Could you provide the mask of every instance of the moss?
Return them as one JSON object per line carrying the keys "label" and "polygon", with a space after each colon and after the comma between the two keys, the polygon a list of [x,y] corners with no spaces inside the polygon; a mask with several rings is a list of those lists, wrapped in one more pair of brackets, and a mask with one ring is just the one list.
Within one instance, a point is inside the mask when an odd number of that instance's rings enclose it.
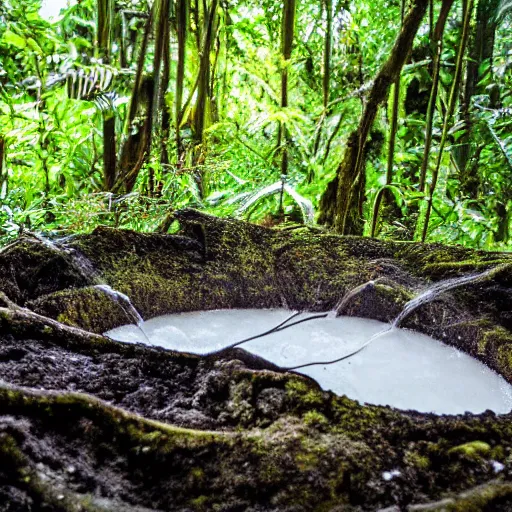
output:
{"label": "moss", "polygon": [[404,458],[404,463],[420,470],[428,470],[431,466],[431,461],[429,457],[421,454],[415,451],[410,450],[405,453]]}
{"label": "moss", "polygon": [[459,273],[461,271],[469,272],[474,271],[482,271],[498,265],[510,264],[510,258],[494,259],[488,259],[480,260],[476,258],[471,260],[457,261],[452,260],[445,262],[440,262],[429,264],[427,264],[423,267],[423,271],[432,275],[451,275]]}
{"label": "moss", "polygon": [[209,498],[203,495],[198,497],[191,500],[190,502],[190,506],[195,510],[199,511],[208,510]]}
{"label": "moss", "polygon": [[439,504],[438,506],[433,505],[429,510],[436,512],[490,512],[494,510],[509,510],[512,499],[512,483],[493,482],[489,484],[480,486],[455,498]]}
{"label": "moss", "polygon": [[315,410],[310,410],[303,415],[303,420],[305,425],[311,427],[320,428],[326,427],[329,423],[328,419],[321,413]]}
{"label": "moss", "polygon": [[203,469],[198,467],[195,467],[191,469],[190,474],[191,478],[196,481],[200,481],[204,479],[205,478],[205,474]]}
{"label": "moss", "polygon": [[317,454],[313,453],[298,453],[295,458],[295,462],[300,471],[309,471],[317,467],[319,463],[319,458]]}
{"label": "moss", "polygon": [[477,459],[488,456],[491,450],[491,446],[487,443],[482,441],[472,441],[452,448],[447,452],[451,455],[462,455],[468,458],[473,459]]}
{"label": "moss", "polygon": [[435,279],[456,275],[462,271],[467,272],[473,270],[480,270],[488,266],[494,266],[503,263],[511,263],[511,258],[503,252],[497,259],[496,253],[489,253],[482,251],[478,251],[458,246],[449,246],[438,244],[421,244],[405,242],[395,242],[394,257],[405,262],[411,271],[416,274],[427,275]]}
{"label": "moss", "polygon": [[395,285],[393,286],[387,285],[389,284],[376,283],[375,287],[377,294],[394,302],[398,304],[402,307],[406,302],[412,299],[414,295],[408,291],[403,287]]}
{"label": "moss", "polygon": [[252,404],[253,388],[251,381],[247,380],[240,380],[242,381],[232,383],[229,390],[229,400],[228,409],[231,413],[232,417],[237,420],[243,425],[249,424],[253,419],[255,412]]}
{"label": "moss", "polygon": [[483,333],[481,343],[485,345],[487,351],[492,351],[497,363],[497,369],[510,383],[512,380],[512,333],[506,329],[499,327],[495,327]]}
{"label": "moss", "polygon": [[317,389],[315,389],[303,379],[296,377],[292,377],[286,384],[286,390],[290,400],[309,408],[324,404],[323,392]]}
{"label": "moss", "polygon": [[40,297],[27,305],[37,313],[54,319],[66,325],[77,327],[99,334],[116,327],[133,321],[120,303],[103,291],[94,287],[87,287],[83,288],[64,290]]}
{"label": "moss", "polygon": [[[65,490],[54,488],[49,481],[44,481],[30,465],[30,461],[23,452],[19,442],[11,435],[1,432],[0,437],[0,492],[5,484],[11,488],[19,488],[21,493],[16,498],[26,496],[29,503],[36,509],[51,510],[55,512],[99,512],[98,508],[94,506],[86,499],[78,498]],[[10,505],[16,506],[15,502]]]}
{"label": "moss", "polygon": [[505,448],[501,445],[497,445],[499,446],[494,446],[491,451],[490,456],[491,459],[497,461],[504,461],[506,458],[506,452]]}
{"label": "moss", "polygon": [[113,429],[126,437],[134,447],[145,446],[152,448],[157,448],[165,452],[178,447],[195,446],[223,440],[228,440],[230,436],[226,436],[220,433],[183,428],[144,418],[110,406],[103,402],[86,395],[76,393],[54,394],[39,393],[31,394],[15,390],[0,389],[0,403],[6,412],[14,413],[22,408],[24,412],[36,417],[40,414],[48,418],[58,418],[65,412],[68,417],[75,416],[81,418],[85,417],[101,422],[103,426]]}
{"label": "moss", "polygon": [[[214,361],[110,342],[100,337],[79,337],[55,323],[18,318],[0,308],[1,328],[28,345],[33,338],[93,357],[107,354],[113,360],[126,358],[141,359],[136,371],[148,375],[165,373],[161,368],[173,366],[172,376],[183,374],[186,385],[175,391],[180,403],[176,417],[186,422],[185,408],[194,422],[201,417],[225,430],[212,432],[183,429],[139,418],[82,395],[52,396],[0,391],[0,403],[5,413],[30,421],[33,431],[49,439],[69,458],[76,442],[99,468],[110,460],[119,461],[119,466],[110,468],[117,478],[132,478],[125,487],[127,495],[134,487],[151,506],[165,508],[169,502],[211,510],[225,502],[243,509],[248,502],[277,509],[294,505],[328,509],[351,502],[369,510],[392,504],[389,488],[382,484],[381,472],[397,467],[410,479],[410,487],[431,498],[489,480],[488,457],[503,461],[512,447],[510,417],[490,416],[439,417],[368,406],[322,391],[312,380],[293,374],[249,371],[240,363],[222,366]],[[436,245],[408,244],[302,232],[279,233],[238,222],[218,220],[190,211],[180,217],[183,236],[162,236],[104,229],[76,239],[73,245],[84,253],[105,281],[129,296],[145,318],[168,312],[229,307],[268,307],[286,304],[290,307],[324,311],[333,307],[346,292],[371,279],[377,283],[359,294],[348,310],[350,314],[379,318],[395,314],[429,280],[458,275],[506,261],[511,258]],[[511,379],[512,348],[507,316],[509,309],[505,291],[498,305],[495,291],[510,285],[510,270],[502,270],[489,282],[422,309],[418,323],[438,334],[444,328],[467,352],[478,355]],[[27,273],[14,261],[13,273],[29,282],[20,299],[63,322],[101,332],[106,329],[101,322],[126,322],[121,309],[104,294],[77,279],[47,279],[43,274]],[[128,375],[113,369],[111,388],[100,390],[108,396],[121,394],[116,385]],[[54,267],[42,264],[50,253],[40,250],[29,269]],[[145,411],[156,415],[170,407],[166,397]],[[137,410],[138,402],[118,398]],[[439,329],[433,321],[443,317]],[[151,479],[144,473],[151,466]]]}

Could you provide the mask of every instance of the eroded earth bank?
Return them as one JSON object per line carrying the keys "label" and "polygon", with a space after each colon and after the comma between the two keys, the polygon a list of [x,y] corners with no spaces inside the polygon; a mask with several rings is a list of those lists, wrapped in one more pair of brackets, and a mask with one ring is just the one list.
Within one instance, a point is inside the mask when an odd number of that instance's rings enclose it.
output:
{"label": "eroded earth bank", "polygon": [[225,308],[283,307],[326,312],[349,290],[370,280],[377,281],[346,303],[343,313],[391,322],[418,290],[432,282],[496,268],[489,278],[450,292],[417,310],[404,324],[452,344],[488,364],[512,383],[512,256],[440,246],[335,236],[311,229],[275,231],[237,221],[217,219],[189,210],[176,214],[180,229],[177,235],[145,234],[103,228],[56,245],[26,235],[0,252],[0,511],[188,511],[425,510],[512,511],[512,416],[487,412],[481,415],[439,416],[362,404],[321,390],[313,380],[285,371],[238,348],[212,356],[203,357],[112,341],[99,333],[128,322],[121,304],[95,286],[104,283],[127,295],[145,319],[171,312]]}

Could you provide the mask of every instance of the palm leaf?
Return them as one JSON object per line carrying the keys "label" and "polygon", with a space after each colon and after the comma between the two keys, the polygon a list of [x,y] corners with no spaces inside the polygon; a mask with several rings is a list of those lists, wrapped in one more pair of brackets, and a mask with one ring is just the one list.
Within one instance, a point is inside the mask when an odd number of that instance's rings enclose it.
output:
{"label": "palm leaf", "polygon": [[297,204],[301,210],[303,218],[305,224],[313,224],[315,215],[314,208],[312,202],[298,193],[294,188],[287,184],[285,184],[284,189]]}
{"label": "palm leaf", "polygon": [[282,186],[282,181],[280,180],[276,182],[261,189],[257,192],[251,196],[243,203],[238,211],[238,214],[242,214],[248,210],[252,206],[260,200],[264,198],[272,195],[280,191]]}
{"label": "palm leaf", "polygon": [[[315,212],[312,203],[307,199],[301,195],[291,186],[287,184],[284,184],[284,190],[298,206],[300,208],[303,218],[305,224],[312,224],[314,221]],[[283,187],[283,182],[280,180],[261,189],[247,198],[237,212],[240,215],[246,212],[260,200],[280,192]]]}

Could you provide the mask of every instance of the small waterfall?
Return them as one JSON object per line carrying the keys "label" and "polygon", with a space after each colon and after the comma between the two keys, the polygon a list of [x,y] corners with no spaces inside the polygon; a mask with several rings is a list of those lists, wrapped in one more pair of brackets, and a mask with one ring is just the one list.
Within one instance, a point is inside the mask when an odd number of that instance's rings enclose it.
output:
{"label": "small waterfall", "polygon": [[[118,291],[113,289],[99,278],[96,270],[90,260],[79,251],[73,248],[67,247],[64,243],[71,237],[67,237],[56,242],[54,242],[38,234],[30,233],[28,235],[51,250],[62,254],[67,257],[86,282],[90,282],[95,283],[94,288],[98,289],[105,293],[119,304],[126,315],[137,327],[144,337],[148,345],[152,345],[150,340],[143,327],[144,321],[141,315],[133,305],[129,297]],[[1,249],[0,253],[15,246],[18,240],[13,243]]]}
{"label": "small waterfall", "polygon": [[[291,368],[286,368],[286,370],[295,370],[306,367],[317,365],[328,365],[343,361],[357,354],[363,350],[377,339],[399,327],[402,322],[406,318],[414,311],[423,305],[431,302],[444,293],[457,288],[487,280],[505,268],[510,267],[510,264],[506,263],[492,268],[480,273],[446,280],[436,283],[430,286],[411,300],[407,302],[401,312],[390,325],[389,327],[372,336],[364,343],[356,349],[335,360],[322,362],[314,362]],[[373,286],[380,278],[374,281],[370,281],[358,286],[346,294],[332,311],[327,314],[327,318],[335,318],[340,310],[355,296],[363,291],[369,286]]]}
{"label": "small waterfall", "polygon": [[61,248],[55,243],[49,239],[37,233],[29,232],[25,234],[31,237],[31,238],[36,240],[48,248],[52,250],[57,252],[61,252]]}
{"label": "small waterfall", "polygon": [[[30,232],[24,235],[31,240],[36,241],[51,250],[62,255],[78,272],[86,282],[91,282],[97,284],[102,284],[92,263],[80,252],[74,248],[66,247],[65,241],[77,235],[72,235],[68,237],[53,241],[39,234]],[[20,238],[13,243],[3,248],[0,253],[15,246],[22,239]]]}
{"label": "small waterfall", "polygon": [[85,280],[94,283],[94,288],[101,290],[119,304],[126,315],[137,327],[140,331],[148,344],[152,345],[150,340],[143,327],[144,320],[132,303],[129,297],[106,284],[100,279],[91,261],[79,251],[73,248],[68,248],[61,240],[55,244],[43,239],[42,242],[48,242],[50,247],[54,250],[65,253],[71,260],[74,266],[79,272]]}
{"label": "small waterfall", "polygon": [[57,244],[46,238],[38,234],[30,232],[24,232],[23,236],[21,236],[12,242],[5,246],[0,249],[0,254],[1,254],[17,246],[22,241],[27,239],[33,242],[37,242],[52,250],[56,252],[61,252],[63,251]]}
{"label": "small waterfall", "polygon": [[444,293],[453,289],[480,282],[492,277],[499,271],[508,266],[508,264],[502,264],[480,273],[446,280],[436,283],[426,289],[411,300],[406,303],[402,311],[392,323],[392,327],[397,327],[414,311],[423,305],[431,302]]}
{"label": "small waterfall", "polygon": [[64,250],[71,260],[75,267],[77,269],[84,279],[89,280],[98,285],[102,285],[101,279],[99,278],[96,270],[90,260],[80,252],[74,249],[69,249],[65,248]]}
{"label": "small waterfall", "polygon": [[115,300],[123,306],[123,308],[129,317],[134,321],[135,325],[140,326],[144,323],[144,321],[140,314],[134,306],[128,296],[114,289],[108,285],[104,284],[100,284],[93,287],[96,288],[104,292]]}
{"label": "small waterfall", "polygon": [[112,298],[119,304],[125,313],[130,319],[139,329],[148,343],[148,344],[152,345],[150,340],[143,327],[144,321],[142,317],[132,303],[128,296],[120,292],[105,284],[99,284],[94,286],[94,288],[99,289]]}
{"label": "small waterfall", "polygon": [[349,302],[355,297],[367,289],[373,287],[381,278],[375,280],[371,280],[356,287],[351,290],[345,294],[332,310],[328,313],[327,318],[331,319],[336,318],[339,314]]}

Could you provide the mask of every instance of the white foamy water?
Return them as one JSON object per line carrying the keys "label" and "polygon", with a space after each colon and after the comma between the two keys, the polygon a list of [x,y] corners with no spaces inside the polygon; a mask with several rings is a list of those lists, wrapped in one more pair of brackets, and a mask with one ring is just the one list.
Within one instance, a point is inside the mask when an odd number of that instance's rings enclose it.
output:
{"label": "white foamy water", "polygon": [[[345,395],[357,401],[441,414],[479,413],[489,409],[499,413],[509,412],[512,408],[512,387],[505,380],[482,363],[460,351],[422,334],[402,329],[393,329],[377,338],[361,352],[344,361],[329,365],[324,364],[301,368],[300,372],[313,378],[326,390]],[[291,315],[290,310],[223,310],[177,314],[158,317],[144,322],[144,331],[152,344],[179,351],[204,354],[221,349],[238,341],[271,329]],[[363,345],[372,336],[389,328],[388,324],[372,320],[350,317],[337,317],[312,320],[243,344],[241,348],[260,356],[280,366],[289,368],[317,361],[335,360]],[[133,324],[106,332],[109,337],[126,342],[148,342],[141,338],[140,330]],[[311,313],[303,313],[291,322],[308,317]]]}

